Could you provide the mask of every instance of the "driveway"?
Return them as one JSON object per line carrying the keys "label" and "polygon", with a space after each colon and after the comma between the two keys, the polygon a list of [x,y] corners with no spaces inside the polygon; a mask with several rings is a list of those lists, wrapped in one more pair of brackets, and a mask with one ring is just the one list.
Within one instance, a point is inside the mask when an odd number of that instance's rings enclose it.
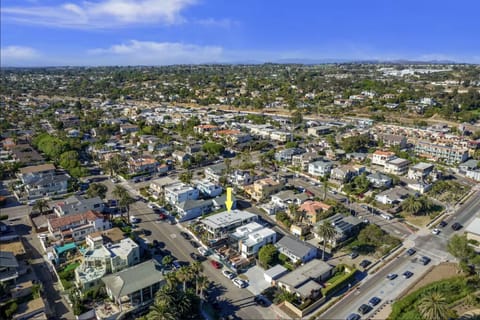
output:
{"label": "driveway", "polygon": [[254,294],[255,295],[260,294],[262,291],[271,286],[270,283],[265,280],[264,275],[264,270],[258,266],[255,266],[251,268],[244,274],[248,279],[249,283],[248,290]]}

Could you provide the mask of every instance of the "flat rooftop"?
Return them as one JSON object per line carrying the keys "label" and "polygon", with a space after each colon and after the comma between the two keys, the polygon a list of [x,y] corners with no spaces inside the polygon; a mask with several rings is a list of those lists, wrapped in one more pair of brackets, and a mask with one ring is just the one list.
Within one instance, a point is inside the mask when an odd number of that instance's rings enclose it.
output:
{"label": "flat rooftop", "polygon": [[237,222],[244,221],[257,216],[257,215],[249,212],[235,209],[236,210],[227,211],[213,215],[201,220],[203,224],[213,229],[229,226]]}

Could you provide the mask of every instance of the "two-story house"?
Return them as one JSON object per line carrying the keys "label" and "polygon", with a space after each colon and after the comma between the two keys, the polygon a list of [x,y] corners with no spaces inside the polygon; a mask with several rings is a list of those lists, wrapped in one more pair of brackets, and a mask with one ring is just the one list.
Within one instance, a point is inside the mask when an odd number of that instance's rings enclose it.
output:
{"label": "two-story house", "polygon": [[219,163],[205,168],[204,170],[205,176],[208,179],[216,183],[218,183],[227,170],[227,166],[223,163]]}
{"label": "two-story house", "polygon": [[269,228],[264,227],[256,222],[253,222],[237,228],[235,232],[230,236],[234,239],[238,241],[238,250],[244,258],[248,258],[256,255],[260,249],[262,247],[267,244],[276,242],[276,232]]}
{"label": "two-story house", "polygon": [[314,176],[321,177],[323,177],[329,175],[333,167],[333,163],[331,161],[325,160],[320,160],[309,164],[308,167],[308,173]]}
{"label": "two-story house", "polygon": [[372,155],[372,162],[370,162],[374,165],[385,166],[386,163],[396,158],[396,156],[394,152],[388,151],[376,150]]}
{"label": "two-story house", "polygon": [[230,176],[230,180],[233,185],[238,187],[242,187],[253,183],[253,178],[249,171],[247,170],[235,170]]}
{"label": "two-story house", "polygon": [[55,166],[52,164],[41,164],[43,165],[32,166],[21,168],[18,176],[23,184],[24,189],[24,193],[16,193],[18,198],[37,199],[43,197],[67,193],[68,185],[68,180],[71,178],[66,174],[56,174]]}
{"label": "two-story house", "polygon": [[426,178],[433,170],[435,165],[423,162],[421,162],[409,168],[407,176],[409,179],[418,180],[422,180]]}
{"label": "two-story house", "polygon": [[331,206],[320,201],[308,200],[303,203],[298,209],[299,211],[304,213],[304,217],[305,221],[306,222],[310,224],[314,224],[318,222],[323,212],[328,211],[331,207]]}
{"label": "two-story house", "polygon": [[337,167],[332,169],[330,177],[333,179],[338,181],[342,183],[346,183],[350,181],[355,177],[362,174],[362,173],[366,171],[364,166],[352,165],[341,165]]}
{"label": "two-story house", "polygon": [[281,190],[283,188],[283,184],[270,178],[266,178],[255,181],[252,185],[244,186],[244,191],[254,200],[258,202]]}
{"label": "two-story house", "polygon": [[90,210],[99,212],[103,212],[105,208],[105,204],[99,197],[89,198],[86,199],[81,196],[75,195],[69,197],[62,201],[56,203],[53,207],[54,212],[60,217],[66,215],[86,212]]}
{"label": "two-story house", "polygon": [[401,187],[398,186],[394,188],[386,190],[380,193],[375,196],[375,200],[379,202],[384,204],[391,205],[400,203],[407,198],[410,194],[411,193],[407,190]]}
{"label": "two-story house", "polygon": [[293,156],[296,155],[303,153],[303,150],[299,148],[287,148],[289,149],[285,149],[277,151],[274,156],[275,160],[279,162],[285,162],[290,163],[292,159]]}
{"label": "two-story house", "polygon": [[308,169],[308,165],[313,162],[316,161],[320,160],[323,158],[316,152],[307,152],[309,153],[304,153],[292,156],[292,166],[300,168],[301,171],[307,171]]}
{"label": "two-story house", "polygon": [[397,175],[402,175],[406,173],[407,173],[409,164],[410,164],[410,161],[405,159],[399,158],[395,158],[395,159],[387,161],[385,164],[384,168],[385,172]]}
{"label": "two-story house", "polygon": [[172,205],[176,205],[178,203],[184,202],[188,200],[194,200],[198,199],[199,195],[199,190],[183,183],[179,182],[174,184],[169,185],[164,188],[164,194],[165,200]]}
{"label": "two-story house", "polygon": [[318,252],[317,248],[310,244],[306,242],[287,236],[282,237],[275,245],[280,253],[285,255],[294,263],[300,262],[305,263],[317,257]]}
{"label": "two-story house", "polygon": [[203,179],[205,180],[195,181],[194,183],[196,187],[201,193],[207,197],[212,198],[216,197],[222,194],[223,190],[223,188],[219,185],[207,179]]}
{"label": "two-story house", "polygon": [[393,181],[390,177],[386,175],[379,172],[375,172],[377,173],[373,173],[366,176],[367,179],[371,184],[374,188],[388,188],[392,185]]}
{"label": "two-story house", "polygon": [[146,156],[142,156],[138,157],[132,157],[128,160],[127,164],[129,173],[131,174],[146,173],[156,172],[157,170],[158,163],[154,158]]}
{"label": "two-story house", "polygon": [[364,224],[363,221],[353,216],[344,216],[341,214],[337,214],[318,222],[315,228],[313,228],[313,232],[315,236],[319,241],[323,241],[322,236],[317,232],[318,228],[316,227],[326,221],[334,227],[336,231],[336,234],[334,238],[329,240],[328,242],[332,247],[336,247],[339,244],[358,234],[358,233]]}
{"label": "two-story house", "polygon": [[103,214],[90,210],[88,212],[67,215],[62,217],[48,218],[48,230],[52,238],[67,240],[80,241],[84,240],[87,235],[96,231],[101,231],[109,229],[112,227],[111,222]]}

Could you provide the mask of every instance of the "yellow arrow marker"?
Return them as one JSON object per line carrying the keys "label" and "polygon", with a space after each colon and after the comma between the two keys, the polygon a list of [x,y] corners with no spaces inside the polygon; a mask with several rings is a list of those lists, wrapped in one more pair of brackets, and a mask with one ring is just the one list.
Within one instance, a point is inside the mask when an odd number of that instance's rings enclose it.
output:
{"label": "yellow arrow marker", "polygon": [[233,204],[232,197],[232,189],[231,187],[227,187],[227,195],[225,203],[226,207],[228,211],[232,211],[231,210]]}

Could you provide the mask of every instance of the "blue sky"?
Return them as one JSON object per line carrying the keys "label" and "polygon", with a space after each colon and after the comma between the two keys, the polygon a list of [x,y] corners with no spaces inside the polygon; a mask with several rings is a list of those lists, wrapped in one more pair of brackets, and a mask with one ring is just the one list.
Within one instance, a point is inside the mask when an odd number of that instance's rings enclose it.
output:
{"label": "blue sky", "polygon": [[158,65],[200,63],[271,62],[293,59],[317,60],[328,59],[380,59],[451,60],[462,62],[480,63],[480,0],[295,0],[92,0],[86,1],[64,0],[1,0],[1,66],[107,65]]}

